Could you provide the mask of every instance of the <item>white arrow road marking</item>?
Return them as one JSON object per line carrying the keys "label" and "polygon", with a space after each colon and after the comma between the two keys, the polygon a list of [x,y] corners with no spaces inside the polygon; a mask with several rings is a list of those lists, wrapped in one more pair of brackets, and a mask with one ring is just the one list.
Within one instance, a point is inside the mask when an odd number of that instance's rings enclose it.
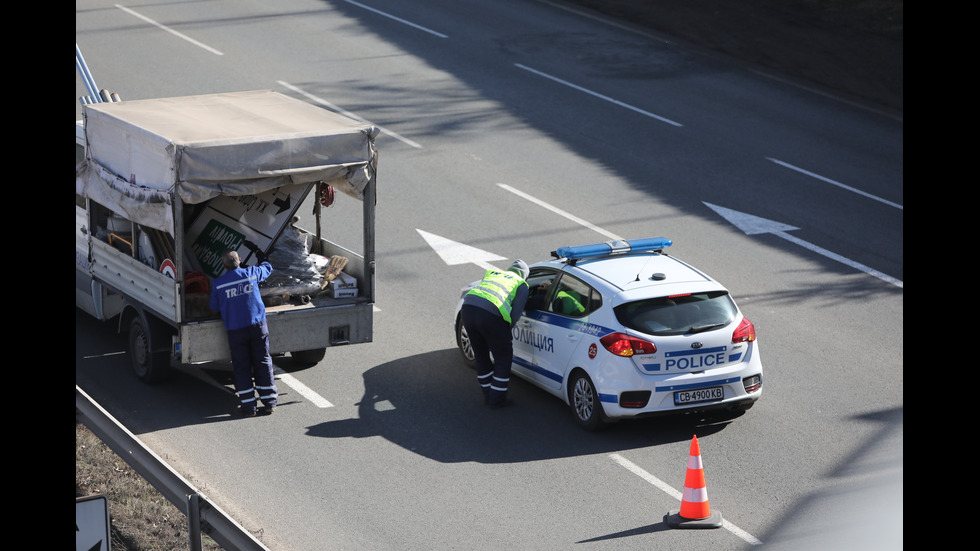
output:
{"label": "white arrow road marking", "polygon": [[703,202],[707,206],[748,235],[769,233],[799,245],[809,250],[837,261],[897,286],[903,289],[903,282],[886,274],[790,235],[784,232],[800,229],[792,226]]}
{"label": "white arrow road marking", "polygon": [[504,260],[507,258],[460,243],[417,229],[417,231],[435,251],[447,265],[455,265],[472,263],[485,269],[498,269],[488,262]]}

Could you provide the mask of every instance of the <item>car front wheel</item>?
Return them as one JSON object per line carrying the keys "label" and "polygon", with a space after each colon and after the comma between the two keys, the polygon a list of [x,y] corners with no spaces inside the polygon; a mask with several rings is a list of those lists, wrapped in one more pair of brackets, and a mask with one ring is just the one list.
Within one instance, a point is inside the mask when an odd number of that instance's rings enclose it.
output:
{"label": "car front wheel", "polygon": [[569,403],[576,421],[580,426],[589,431],[595,431],[604,427],[606,423],[603,419],[602,407],[598,395],[592,382],[588,375],[582,372],[578,372],[574,375],[569,391]]}
{"label": "car front wheel", "polygon": [[463,357],[465,363],[471,368],[475,368],[475,357],[470,340],[464,327],[460,319],[457,319],[456,326],[456,339],[457,345]]}

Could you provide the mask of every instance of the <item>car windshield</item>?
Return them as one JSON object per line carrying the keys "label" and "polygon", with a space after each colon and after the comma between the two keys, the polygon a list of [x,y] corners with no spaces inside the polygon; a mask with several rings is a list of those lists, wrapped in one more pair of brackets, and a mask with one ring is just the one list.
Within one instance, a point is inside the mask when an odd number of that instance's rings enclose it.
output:
{"label": "car windshield", "polygon": [[657,335],[676,335],[694,333],[720,328],[730,324],[736,316],[736,305],[725,291],[713,291],[639,300],[618,306],[615,310],[618,321],[626,327],[648,334]]}

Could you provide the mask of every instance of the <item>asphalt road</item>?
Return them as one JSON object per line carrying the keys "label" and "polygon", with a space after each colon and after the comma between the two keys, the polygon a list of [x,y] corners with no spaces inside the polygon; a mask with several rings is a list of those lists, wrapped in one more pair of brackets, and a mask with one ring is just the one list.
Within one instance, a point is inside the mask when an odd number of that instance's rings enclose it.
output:
{"label": "asphalt road", "polygon": [[[171,382],[147,387],[129,374],[124,339],[76,310],[76,383],[272,549],[743,549],[757,546],[804,549],[816,543],[843,549],[901,549],[903,405],[903,123],[877,112],[731,66],[552,3],[525,0],[428,2],[305,0],[125,4],[76,1],[76,40],[98,84],[128,99],[272,88],[379,125],[378,297],[374,343],[334,348],[317,367],[292,371],[288,357],[279,360],[282,406],[271,418],[235,419],[226,365],[184,369]],[[459,288],[483,273],[476,263],[448,264],[424,237],[432,234],[499,256],[500,268],[514,258],[541,260],[557,247],[623,237],[670,236],[671,252],[724,282],[760,334],[766,392],[757,407],[738,419],[669,418],[619,424],[597,435],[578,430],[561,402],[521,382],[513,384],[514,408],[485,411],[474,379],[454,350],[451,316]],[[730,524],[715,530],[675,530],[663,522],[683,484],[690,441],[699,437],[711,504]],[[337,242],[359,238],[343,195],[326,216]],[[330,403],[326,408],[308,397],[307,389]],[[86,92],[76,77],[76,98]]]}

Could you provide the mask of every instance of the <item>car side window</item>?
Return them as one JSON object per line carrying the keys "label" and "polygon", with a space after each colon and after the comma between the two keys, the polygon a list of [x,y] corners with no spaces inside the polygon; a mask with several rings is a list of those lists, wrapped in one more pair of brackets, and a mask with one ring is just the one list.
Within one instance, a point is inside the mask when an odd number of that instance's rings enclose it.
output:
{"label": "car side window", "polygon": [[527,280],[529,287],[529,296],[524,310],[548,310],[550,292],[558,273],[553,271],[532,271]]}
{"label": "car side window", "polygon": [[550,300],[550,311],[565,316],[577,318],[585,316],[594,311],[601,305],[601,297],[598,292],[582,281],[565,273],[560,279]]}

